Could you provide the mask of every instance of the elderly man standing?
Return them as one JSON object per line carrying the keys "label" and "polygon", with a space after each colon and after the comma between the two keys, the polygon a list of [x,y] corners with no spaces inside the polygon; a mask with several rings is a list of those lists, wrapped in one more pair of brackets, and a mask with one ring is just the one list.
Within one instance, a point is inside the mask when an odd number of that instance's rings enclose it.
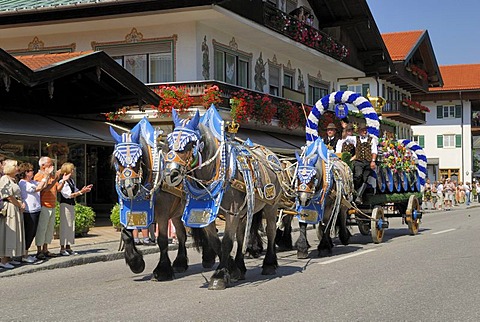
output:
{"label": "elderly man standing", "polygon": [[44,156],[39,159],[39,164],[40,168],[34,178],[35,181],[40,182],[45,182],[48,184],[40,191],[41,210],[38,223],[35,241],[37,248],[37,259],[42,260],[48,257],[56,257],[57,255],[49,252],[48,247],[53,238],[55,219],[55,209],[57,196],[57,192],[63,188],[63,184],[70,177],[67,175],[63,175],[63,179],[61,179],[62,174],[59,169],[55,174],[53,172],[54,168],[52,158]]}
{"label": "elderly man standing", "polygon": [[367,133],[367,126],[365,122],[360,122],[358,125],[358,136],[355,141],[355,155],[353,163],[354,169],[353,173],[354,175],[354,184],[357,191],[357,197],[355,202],[359,204],[362,203],[362,197],[367,187],[367,181],[369,176],[376,167],[376,159],[378,151],[377,144],[378,146],[378,141],[376,137]]}

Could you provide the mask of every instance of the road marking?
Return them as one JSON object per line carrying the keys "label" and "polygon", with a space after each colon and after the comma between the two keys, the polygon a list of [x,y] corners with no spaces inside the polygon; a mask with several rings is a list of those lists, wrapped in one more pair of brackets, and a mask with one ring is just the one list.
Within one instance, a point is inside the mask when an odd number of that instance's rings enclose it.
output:
{"label": "road marking", "polygon": [[337,258],[333,259],[323,262],[319,263],[323,265],[324,265],[336,262],[342,260],[357,256],[372,252],[376,250],[377,249],[369,249],[356,253],[352,254]]}
{"label": "road marking", "polygon": [[457,229],[449,229],[445,230],[433,233],[431,234],[433,235],[445,233],[456,230]]}

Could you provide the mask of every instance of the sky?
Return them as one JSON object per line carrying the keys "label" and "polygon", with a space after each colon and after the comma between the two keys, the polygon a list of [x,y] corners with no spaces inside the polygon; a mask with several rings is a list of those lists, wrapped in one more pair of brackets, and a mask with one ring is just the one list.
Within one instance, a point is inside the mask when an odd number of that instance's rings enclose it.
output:
{"label": "sky", "polygon": [[427,30],[430,38],[438,65],[480,64],[480,0],[458,0],[454,1],[446,0],[366,0],[369,6],[380,33],[385,33],[418,30]]}

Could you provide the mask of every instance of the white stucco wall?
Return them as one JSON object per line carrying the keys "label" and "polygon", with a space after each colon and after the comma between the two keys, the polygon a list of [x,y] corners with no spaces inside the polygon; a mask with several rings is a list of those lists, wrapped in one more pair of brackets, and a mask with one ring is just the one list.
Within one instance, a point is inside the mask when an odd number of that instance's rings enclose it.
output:
{"label": "white stucco wall", "polygon": [[[444,105],[462,105],[462,101],[442,101],[430,102],[424,101],[421,103],[429,108],[431,112],[426,114],[426,124],[419,126],[412,126],[413,134],[425,136],[425,152],[428,158],[439,158],[438,169],[460,169],[460,180],[472,182],[472,146],[471,123],[471,101],[463,101],[463,118],[447,118],[437,119],[437,106]],[[444,135],[447,134],[462,134],[462,148],[437,148],[437,135]]]}

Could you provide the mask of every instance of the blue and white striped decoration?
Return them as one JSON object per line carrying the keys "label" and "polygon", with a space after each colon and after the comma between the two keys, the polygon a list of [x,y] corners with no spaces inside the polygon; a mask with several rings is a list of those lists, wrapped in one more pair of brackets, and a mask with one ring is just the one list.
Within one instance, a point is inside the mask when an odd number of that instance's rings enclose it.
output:
{"label": "blue and white striped decoration", "polygon": [[120,164],[125,167],[135,167],[139,159],[142,155],[142,149],[140,144],[132,142],[126,142],[124,143],[120,143],[116,144],[113,154],[118,160]]}
{"label": "blue and white striped decoration", "polygon": [[191,142],[196,142],[200,140],[199,132],[185,127],[181,127],[179,128],[175,128],[173,132],[168,134],[167,138],[169,149],[178,152],[184,150],[186,145]]}
{"label": "blue and white striped decoration", "polygon": [[370,101],[359,94],[351,91],[337,91],[325,96],[316,102],[311,111],[307,119],[306,128],[306,137],[307,145],[310,145],[318,136],[318,126],[319,120],[326,110],[334,111],[336,104],[345,103],[353,104],[361,112],[365,118],[367,126],[367,132],[377,137],[378,139],[380,125],[378,116]]}
{"label": "blue and white striped decoration", "polygon": [[425,185],[425,181],[427,176],[427,159],[426,155],[424,151],[419,145],[412,141],[408,140],[404,139],[406,140],[399,140],[399,144],[400,143],[406,148],[413,152],[417,156],[418,160],[417,170],[420,180],[421,187],[421,191],[423,191]]}

